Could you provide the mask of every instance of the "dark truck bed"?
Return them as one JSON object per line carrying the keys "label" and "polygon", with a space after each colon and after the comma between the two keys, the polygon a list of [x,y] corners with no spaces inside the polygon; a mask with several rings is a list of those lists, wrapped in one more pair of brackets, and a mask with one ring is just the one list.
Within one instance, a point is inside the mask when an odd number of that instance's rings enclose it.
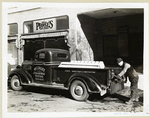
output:
{"label": "dark truck bed", "polygon": [[112,79],[114,74],[118,74],[121,70],[121,68],[119,67],[105,67],[103,63],[104,62],[94,62],[88,63],[80,61],[76,61],[74,62],[63,62],[57,67],[59,68],[54,69],[55,71],[55,75],[57,75],[58,76],[54,78],[59,78],[60,81],[57,83],[60,83],[67,84],[67,80],[73,76],[73,75],[76,76],[80,77],[84,79],[89,78],[91,78],[98,83],[99,86],[103,86],[106,90],[107,88],[111,94],[113,94],[120,90],[121,90],[125,87],[124,86],[123,82],[120,83],[112,82]]}

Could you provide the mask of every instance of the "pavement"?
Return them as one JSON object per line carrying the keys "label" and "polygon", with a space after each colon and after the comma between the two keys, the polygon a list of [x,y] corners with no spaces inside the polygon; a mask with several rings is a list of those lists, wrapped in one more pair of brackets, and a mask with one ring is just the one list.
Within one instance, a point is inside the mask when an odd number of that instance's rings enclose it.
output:
{"label": "pavement", "polygon": [[87,101],[80,102],[72,99],[68,91],[55,89],[43,88],[33,87],[29,87],[24,90],[20,91],[15,91],[8,89],[8,94],[7,92],[8,98],[7,111],[10,113],[15,113],[22,112],[27,113],[36,112],[40,112],[42,113],[47,112],[51,113],[52,112],[102,112],[100,113],[109,112],[116,112],[120,113],[129,112],[127,113],[136,112],[143,112],[143,104],[142,102],[138,102],[131,104],[125,104],[124,100],[120,99],[124,97],[111,96],[107,95],[100,97],[97,93],[96,95],[92,95]]}

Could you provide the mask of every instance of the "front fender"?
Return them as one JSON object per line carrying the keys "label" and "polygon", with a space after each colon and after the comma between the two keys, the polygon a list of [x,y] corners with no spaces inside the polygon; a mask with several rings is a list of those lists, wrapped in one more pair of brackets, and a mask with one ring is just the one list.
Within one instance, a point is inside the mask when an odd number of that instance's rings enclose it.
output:
{"label": "front fender", "polygon": [[74,74],[70,77],[65,85],[68,89],[69,88],[71,84],[74,80],[79,80],[83,82],[86,86],[88,90],[88,92],[93,93],[98,93],[102,92],[98,89],[102,87],[94,80],[95,79],[90,76],[90,75],[82,73],[76,73]]}
{"label": "front fender", "polygon": [[10,82],[11,77],[14,75],[18,75],[20,78],[20,82],[23,83],[30,83],[32,80],[32,78],[30,74],[25,71],[21,68],[17,68],[12,71],[10,73],[8,77],[8,82]]}

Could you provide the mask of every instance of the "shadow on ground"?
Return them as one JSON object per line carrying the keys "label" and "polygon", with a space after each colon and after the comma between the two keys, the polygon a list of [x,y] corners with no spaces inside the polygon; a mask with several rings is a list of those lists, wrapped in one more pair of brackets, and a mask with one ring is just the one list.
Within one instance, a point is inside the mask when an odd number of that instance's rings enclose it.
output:
{"label": "shadow on ground", "polygon": [[[36,87],[29,86],[25,86],[23,90],[22,90],[24,95],[30,95],[31,93],[31,92],[43,94],[51,95],[53,97],[63,97],[71,99],[73,99],[72,96],[71,96],[69,91],[68,90],[64,90],[51,88]],[[90,94],[89,98],[87,99],[90,101],[98,101],[102,100],[106,97],[111,96],[109,94],[103,95],[105,96],[101,96],[98,94]],[[27,92],[29,93],[24,93]]]}
{"label": "shadow on ground", "polygon": [[57,97],[55,96],[68,98],[72,99],[70,94],[69,91],[65,90],[57,89],[49,88],[37,87],[33,87],[29,86],[27,87],[28,86],[24,87],[24,91],[38,93],[43,94],[52,95],[53,98],[53,96]]}
{"label": "shadow on ground", "polygon": [[[51,88],[35,87],[27,86],[25,87],[24,87],[23,91],[30,92],[38,93],[43,94],[51,95],[53,97],[63,97],[71,99],[73,99],[71,96],[69,91],[67,90],[55,89]],[[118,94],[112,94],[114,95],[107,94],[103,96],[101,96],[98,94],[90,94],[89,98],[87,99],[90,101],[104,101],[107,99],[104,99],[108,97],[113,98],[118,98],[120,101],[125,102],[129,100],[129,95],[125,95],[124,93],[128,93],[126,92],[130,89],[125,89],[121,92],[116,93]],[[139,97],[139,102],[142,102],[143,104],[143,91],[139,90],[139,94],[140,98]],[[31,94],[29,93],[23,93],[26,94]]]}

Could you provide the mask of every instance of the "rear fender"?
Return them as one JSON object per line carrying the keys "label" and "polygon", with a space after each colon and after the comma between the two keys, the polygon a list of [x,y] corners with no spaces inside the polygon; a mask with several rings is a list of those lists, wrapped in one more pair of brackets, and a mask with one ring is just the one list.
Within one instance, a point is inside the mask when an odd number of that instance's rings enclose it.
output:
{"label": "rear fender", "polygon": [[16,69],[10,72],[12,73],[9,74],[8,81],[9,83],[11,81],[11,77],[14,75],[18,75],[20,79],[21,85],[23,83],[27,83],[27,84],[31,82],[32,80],[32,79],[31,75],[20,68],[18,69],[19,68]]}
{"label": "rear fender", "polygon": [[74,80],[80,80],[81,81],[86,85],[88,92],[93,93],[101,93],[101,91],[102,89],[100,84],[97,84],[99,83],[95,81],[94,78],[87,74],[80,73],[76,73],[72,75],[69,79],[66,85],[67,88],[69,88],[71,84]]}

